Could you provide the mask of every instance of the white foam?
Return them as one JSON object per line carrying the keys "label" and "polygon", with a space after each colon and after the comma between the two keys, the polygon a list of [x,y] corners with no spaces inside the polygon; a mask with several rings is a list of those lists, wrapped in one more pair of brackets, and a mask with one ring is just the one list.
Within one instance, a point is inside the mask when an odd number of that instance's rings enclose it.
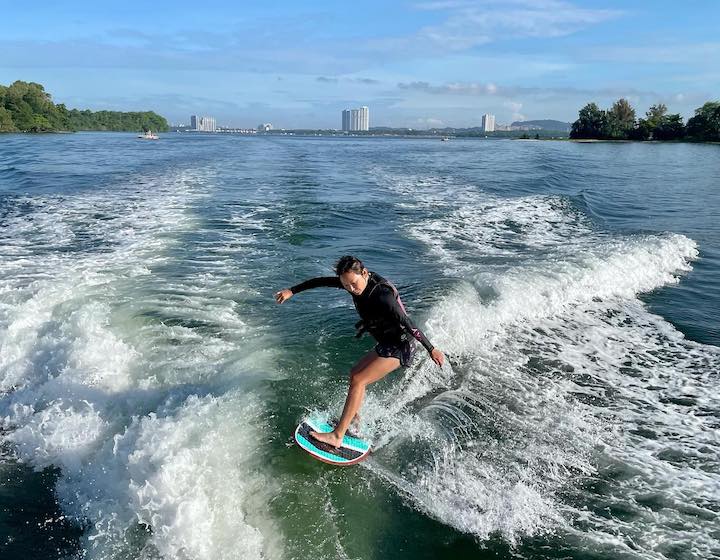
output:
{"label": "white foam", "polygon": [[[265,428],[262,405],[247,389],[249,379],[273,357],[264,349],[268,344],[239,313],[233,298],[240,287],[227,285],[237,252],[258,250],[257,243],[243,232],[240,217],[233,219],[233,229],[219,234],[203,248],[212,258],[184,261],[189,276],[162,277],[172,251],[182,251],[184,234],[204,235],[194,215],[194,206],[206,196],[209,173],[198,168],[148,179],[148,188],[141,191],[127,185],[62,197],[28,197],[0,235],[0,387],[5,393],[0,410],[5,439],[13,444],[17,457],[38,469],[54,466],[60,471],[57,489],[61,507],[85,529],[84,552],[86,558],[111,558],[119,555],[161,555],[165,558],[263,558],[281,555],[277,528],[265,513],[274,490],[255,461]],[[255,216],[247,228],[260,227]]]}
{"label": "white foam", "polygon": [[75,402],[69,406],[61,399],[57,399],[36,412],[31,406],[20,411],[23,422],[21,426],[11,432],[6,439],[14,444],[20,457],[29,461],[37,469],[56,466],[68,471],[75,471],[79,469],[82,462],[91,452],[99,439],[105,432],[106,424],[93,404],[87,401]]}
{"label": "white foam", "polygon": [[[531,196],[509,199],[492,196],[471,185],[457,185],[443,178],[378,176],[414,210],[405,231],[426,245],[430,255],[444,265],[448,275],[462,280],[428,315],[426,333],[437,346],[454,356],[454,366],[440,371],[426,359],[407,372],[402,382],[369,394],[365,419],[381,445],[368,466],[398,488],[414,506],[445,523],[483,539],[497,532],[511,543],[545,531],[561,532],[575,547],[614,554],[629,553],[642,558],[672,558],[681,546],[692,558],[709,558],[720,544],[713,529],[720,503],[720,475],[711,463],[720,451],[715,424],[720,404],[714,388],[720,365],[718,349],[688,341],[666,321],[648,312],[637,296],[678,282],[698,255],[697,244],[685,236],[672,234],[611,236],[598,231],[561,197]],[[593,479],[606,480],[604,489],[591,490]]]}
{"label": "white foam", "polygon": [[554,253],[550,257],[523,267],[513,267],[501,272],[477,272],[468,276],[475,284],[493,290],[497,298],[484,304],[470,290],[460,291],[445,299],[429,322],[432,329],[438,323],[454,330],[443,337],[449,352],[458,353],[470,350],[482,339],[501,331],[504,326],[524,321],[538,320],[571,310],[575,306],[601,299],[624,300],[668,284],[678,283],[679,274],[690,270],[690,263],[698,254],[696,243],[682,235],[667,235],[598,243],[590,250],[558,260],[565,255]]}
{"label": "white foam", "polygon": [[[258,471],[257,455],[258,433],[246,430],[249,423],[256,431],[265,429],[257,422],[263,411],[252,398],[235,391],[222,397],[190,397],[179,407],[174,405],[142,418],[135,418],[124,432],[116,435],[82,470],[65,479],[59,488],[61,498],[71,508],[73,503],[82,503],[82,517],[99,521],[86,535],[90,557],[106,558],[113,550],[127,548],[129,539],[128,532],[137,524],[148,527],[151,533],[145,547],[152,546],[164,558],[262,558],[268,550],[277,552],[277,543],[268,538],[276,529],[257,506],[270,497],[271,488]],[[91,487],[85,483],[88,478],[96,481]]]}

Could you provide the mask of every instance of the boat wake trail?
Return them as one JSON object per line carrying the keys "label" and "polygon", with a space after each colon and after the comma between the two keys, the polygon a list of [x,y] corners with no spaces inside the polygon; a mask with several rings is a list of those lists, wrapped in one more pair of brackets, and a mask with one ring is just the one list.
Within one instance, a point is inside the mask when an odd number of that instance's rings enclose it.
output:
{"label": "boat wake trail", "polygon": [[441,371],[426,360],[407,371],[403,382],[368,400],[369,419],[380,445],[369,467],[394,485],[414,506],[433,517],[481,539],[498,534],[518,547],[531,536],[560,534],[575,545],[609,553],[652,558],[708,558],[720,548],[716,523],[720,505],[719,439],[720,400],[714,390],[720,369],[720,350],[688,340],[667,321],[651,312],[638,296],[679,281],[699,254],[693,240],[676,234],[614,236],[597,231],[570,200],[550,195],[504,199],[430,178],[384,177],[389,188],[403,195],[403,205],[413,206],[415,221],[406,225],[408,234],[424,243],[430,256],[440,261],[455,285],[429,313],[426,327],[431,339],[450,356],[450,365]]}
{"label": "boat wake trail", "polygon": [[0,241],[0,408],[4,442],[11,445],[16,458],[38,470],[50,467],[58,471],[56,494],[63,512],[86,530],[81,544],[85,558],[257,558],[277,554],[277,530],[264,512],[273,490],[253,458],[268,427],[262,401],[251,389],[255,373],[266,368],[268,342],[236,309],[241,275],[229,275],[237,265],[235,257],[258,249],[243,229],[257,227],[239,214],[229,216],[225,223],[205,224],[195,211],[212,190],[213,171],[197,169],[146,176],[140,181],[77,194],[9,197],[4,200]]}

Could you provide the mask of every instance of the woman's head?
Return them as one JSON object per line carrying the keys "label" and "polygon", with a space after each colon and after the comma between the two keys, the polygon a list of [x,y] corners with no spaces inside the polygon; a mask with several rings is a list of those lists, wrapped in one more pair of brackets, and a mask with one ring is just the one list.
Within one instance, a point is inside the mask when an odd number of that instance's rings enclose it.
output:
{"label": "woman's head", "polygon": [[360,295],[366,288],[369,275],[368,271],[363,264],[358,258],[347,255],[340,258],[335,266],[336,273],[345,289],[353,295]]}

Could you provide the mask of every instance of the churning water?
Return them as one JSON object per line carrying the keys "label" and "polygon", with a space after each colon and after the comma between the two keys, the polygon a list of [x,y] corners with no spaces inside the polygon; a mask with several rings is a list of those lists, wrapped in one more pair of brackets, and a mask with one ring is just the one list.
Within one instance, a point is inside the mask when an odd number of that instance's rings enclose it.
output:
{"label": "churning water", "polygon": [[[496,141],[345,139],[166,135],[155,144],[122,134],[79,134],[70,136],[2,136],[0,140],[0,415],[3,442],[0,522],[3,557],[220,559],[225,558],[575,558],[702,559],[720,555],[720,333],[718,319],[720,308],[720,153],[719,146]],[[315,289],[277,307],[271,294],[311,276],[329,274],[338,255],[358,254],[369,267],[396,282],[416,320],[450,362],[441,370],[420,352],[414,364],[369,388],[362,427],[376,442],[371,460],[345,471],[315,462],[289,443],[296,421],[310,409],[338,411],[344,401],[348,369],[373,343],[353,339],[354,313],[347,293]]]}

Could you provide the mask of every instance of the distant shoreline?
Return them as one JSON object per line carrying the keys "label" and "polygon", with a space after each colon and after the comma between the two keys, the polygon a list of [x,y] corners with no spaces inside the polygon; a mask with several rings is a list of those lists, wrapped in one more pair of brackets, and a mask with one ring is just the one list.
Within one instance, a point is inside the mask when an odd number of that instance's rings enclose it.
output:
{"label": "distant shoreline", "polygon": [[[351,135],[334,133],[314,133],[290,131],[269,133],[249,134],[230,132],[162,132],[160,138],[176,136],[180,134],[190,134],[199,137],[237,136],[251,138],[282,138],[286,137],[309,138],[369,139],[428,140],[442,141],[446,137],[448,141],[461,140],[471,140],[475,141],[488,140],[498,141],[505,140],[529,142],[544,142],[548,141],[577,143],[582,144],[600,144],[604,143],[623,144],[703,144],[720,145],[719,141],[698,141],[685,139],[677,140],[638,140],[616,139],[575,139],[564,136],[542,136],[538,138],[506,135],[502,136],[492,135],[483,136],[479,135],[463,135],[459,136],[430,134],[373,134]],[[15,135],[31,136],[64,135],[89,133],[94,134],[124,134],[135,135],[138,131],[130,130],[117,131],[103,130],[77,130],[79,131],[7,132],[0,132],[0,137]]]}

